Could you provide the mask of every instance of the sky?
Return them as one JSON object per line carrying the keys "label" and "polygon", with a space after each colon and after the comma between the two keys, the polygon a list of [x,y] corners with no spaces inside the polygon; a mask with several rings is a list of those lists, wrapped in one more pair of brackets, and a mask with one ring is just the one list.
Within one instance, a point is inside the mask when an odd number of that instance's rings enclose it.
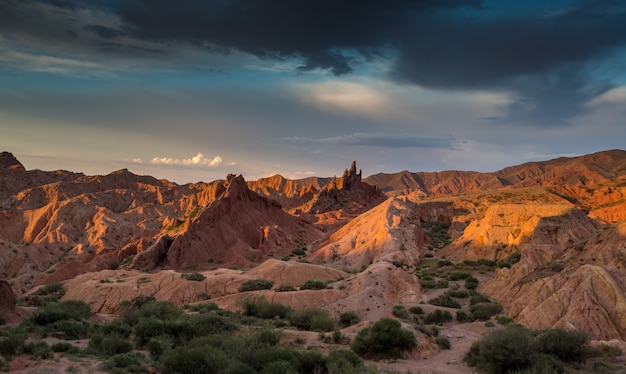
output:
{"label": "sky", "polygon": [[248,181],[276,174],[291,178],[339,176],[355,159],[364,176],[380,172],[462,170],[491,171],[526,162],[574,156],[610,149],[624,149],[626,108],[626,0],[390,0],[115,0],[103,1],[55,0],[0,0],[0,151],[11,151],[28,169],[69,170],[96,176],[121,169],[182,183],[214,180],[241,173]]}

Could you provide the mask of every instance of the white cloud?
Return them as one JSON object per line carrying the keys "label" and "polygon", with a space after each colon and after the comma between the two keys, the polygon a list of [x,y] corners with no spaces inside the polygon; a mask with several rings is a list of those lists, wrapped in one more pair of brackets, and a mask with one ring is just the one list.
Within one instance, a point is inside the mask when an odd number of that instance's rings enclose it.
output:
{"label": "white cloud", "polygon": [[216,167],[222,164],[223,160],[218,154],[212,158],[206,158],[202,153],[198,153],[198,154],[190,158],[186,159],[178,159],[163,157],[154,157],[151,161],[152,164],[175,165],[195,166],[199,166]]}

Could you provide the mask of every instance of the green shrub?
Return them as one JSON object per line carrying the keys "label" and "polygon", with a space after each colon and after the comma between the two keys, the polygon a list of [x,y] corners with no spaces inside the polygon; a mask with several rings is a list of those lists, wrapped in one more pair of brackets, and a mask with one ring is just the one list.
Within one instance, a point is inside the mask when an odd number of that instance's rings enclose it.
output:
{"label": "green shrub", "polygon": [[343,326],[347,327],[348,326],[354,325],[360,322],[360,319],[356,311],[350,310],[344,312],[340,314],[339,319],[339,323]]}
{"label": "green shrub", "polygon": [[255,334],[254,338],[257,343],[261,345],[274,346],[278,344],[280,340],[280,335],[276,330],[270,329],[262,329]]}
{"label": "green shrub", "polygon": [[129,340],[117,336],[105,335],[95,335],[90,339],[88,347],[97,354],[101,356],[109,357],[117,354],[129,352],[133,349],[133,344]]}
{"label": "green shrub", "polygon": [[106,335],[114,335],[125,338],[129,338],[132,332],[132,328],[126,323],[120,320],[116,320],[105,324],[99,325],[94,326],[98,329],[93,329]]}
{"label": "green shrub", "polygon": [[405,319],[408,318],[409,314],[406,308],[402,305],[394,305],[392,309],[392,314],[396,317]]}
{"label": "green shrub", "polygon": [[266,319],[283,318],[287,318],[293,311],[290,307],[277,303],[271,303],[261,296],[248,295],[238,300],[238,304],[242,307],[243,314],[249,316]]}
{"label": "green shrub", "polygon": [[53,344],[51,347],[54,352],[66,352],[71,350],[75,347],[71,344],[66,342],[60,342]]}
{"label": "green shrub", "polygon": [[335,326],[334,320],[332,318],[325,310],[314,307],[309,307],[293,312],[289,318],[290,324],[303,330],[327,332],[334,330]]}
{"label": "green shrub", "polygon": [[210,312],[219,309],[218,305],[214,302],[209,302],[205,303],[189,305],[188,304],[187,309],[192,312],[197,312],[202,314]]}
{"label": "green shrub", "polygon": [[290,285],[282,285],[274,289],[275,292],[286,292],[295,291],[297,290],[294,286]]}
{"label": "green shrub", "polygon": [[473,319],[471,315],[462,310],[460,310],[456,312],[456,320],[459,322],[469,322],[473,321]]}
{"label": "green shrub", "polygon": [[55,332],[56,334],[61,333],[61,338],[67,340],[73,340],[86,338],[88,335],[90,326],[89,322],[82,320],[80,321],[68,319],[63,319],[50,324],[46,330],[50,332]]}
{"label": "green shrub", "polygon": [[449,294],[445,293],[435,298],[430,299],[428,302],[429,304],[438,306],[454,308],[459,309],[461,308],[461,306],[455,299],[451,298]]}
{"label": "green shrub", "polygon": [[439,309],[436,309],[436,310],[424,316],[424,322],[427,324],[436,324],[448,322],[452,321],[453,318],[450,312]]}
{"label": "green shrub", "polygon": [[495,267],[496,265],[495,261],[490,260],[486,259],[480,259],[476,261],[476,265],[481,265],[489,267]]}
{"label": "green shrub", "polygon": [[465,357],[465,361],[471,366],[476,366],[481,370],[488,374],[499,374],[530,367],[532,362],[532,354],[531,343],[532,335],[530,331],[522,327],[514,326],[511,326],[496,330],[484,338],[474,343]]}
{"label": "green shrub", "polygon": [[461,271],[452,271],[447,274],[448,279],[451,281],[456,281],[462,279],[466,279],[472,276],[471,275],[469,272]]}
{"label": "green shrub", "polygon": [[31,359],[36,360],[40,360],[45,359],[52,358],[54,353],[51,347],[44,341],[39,341],[35,342],[26,342],[22,345],[21,349],[21,353],[26,354],[31,354]]}
{"label": "green shrub", "polygon": [[422,307],[418,306],[414,306],[409,308],[409,312],[413,314],[419,315],[424,314],[424,311]]}
{"label": "green shrub", "polygon": [[488,302],[484,302],[480,303],[477,303],[470,306],[470,310],[473,317],[478,320],[485,321],[498,313],[502,312],[502,307],[500,304]]}
{"label": "green shrub", "polygon": [[469,303],[472,305],[479,303],[490,303],[491,299],[486,296],[482,294],[477,292],[473,292],[471,295]]}
{"label": "green shrub", "polygon": [[102,365],[103,370],[114,373],[144,373],[148,372],[148,360],[144,354],[137,352],[129,352],[118,354],[113,356]]}
{"label": "green shrub", "polygon": [[529,369],[532,372],[543,374],[561,374],[566,373],[565,365],[554,356],[546,354],[540,353],[534,353],[531,357],[531,363]]}
{"label": "green shrub", "polygon": [[589,355],[589,346],[588,348],[589,339],[588,335],[582,330],[567,330],[558,328],[556,329],[549,329],[544,331],[540,331],[534,340],[534,345],[536,350],[542,353],[553,355],[565,362],[578,361],[582,361]]}
{"label": "green shrub", "polygon": [[451,344],[448,338],[446,337],[440,336],[435,339],[436,344],[438,345],[441,350],[447,350],[451,349]]}
{"label": "green shrub", "polygon": [[148,302],[144,304],[140,307],[139,314],[139,318],[155,318],[161,320],[173,320],[179,317],[182,313],[179,307],[169,301],[155,301],[153,302]]}
{"label": "green shrub", "polygon": [[323,280],[313,279],[312,279],[305,281],[305,282],[300,288],[300,290],[304,290],[308,289],[317,290],[326,289],[327,287],[327,282]]}
{"label": "green shrub", "polygon": [[306,255],[306,253],[303,249],[297,248],[298,249],[294,249],[291,253],[297,256],[302,256]]}
{"label": "green shrub", "polygon": [[51,302],[58,302],[63,295],[64,295],[66,291],[62,282],[56,282],[54,283],[50,283],[43,286],[33,293],[29,300],[31,304],[38,307],[42,307]]}
{"label": "green shrub", "polygon": [[328,355],[326,359],[326,368],[329,374],[334,374],[333,373],[337,374],[362,373],[364,370],[364,364],[362,360],[355,352],[347,350],[333,350]]}
{"label": "green shrub", "polygon": [[402,358],[404,350],[417,346],[417,342],[413,333],[402,328],[400,322],[394,319],[387,318],[383,318],[371,326],[363,329],[358,333],[351,347],[354,352],[364,357],[376,359],[387,358]]}
{"label": "green shrub", "polygon": [[469,293],[465,290],[448,290],[447,293],[449,296],[457,298],[465,298],[469,297]]}
{"label": "green shrub", "polygon": [[159,360],[165,353],[170,351],[174,346],[174,340],[171,336],[165,335],[160,335],[150,339],[147,344],[147,348],[151,358],[154,360]]}
{"label": "green shrub", "polygon": [[507,316],[503,315],[500,315],[496,316],[496,322],[501,325],[505,326],[511,324],[513,321],[513,319]]}
{"label": "green shrub", "polygon": [[251,280],[245,281],[238,289],[239,292],[253,291],[260,290],[267,290],[272,288],[274,283],[272,281],[261,279],[253,279]]}
{"label": "green shrub", "polygon": [[6,357],[10,357],[16,354],[20,351],[26,340],[27,335],[12,329],[3,331],[4,336],[0,336],[0,355]]}
{"label": "green shrub", "polygon": [[478,279],[475,278],[470,276],[471,277],[466,278],[465,281],[465,288],[468,290],[473,290],[477,288],[479,283]]}
{"label": "green shrub", "polygon": [[193,272],[191,273],[185,273],[181,274],[181,278],[191,281],[202,281],[206,279],[206,278],[207,277],[202,274],[197,272]]}
{"label": "green shrub", "polygon": [[80,320],[88,318],[90,316],[91,312],[89,305],[82,301],[78,300],[68,300],[57,303],[55,302],[49,303],[41,310],[37,312],[30,317],[30,321],[37,325],[47,325],[58,321],[67,320]]}

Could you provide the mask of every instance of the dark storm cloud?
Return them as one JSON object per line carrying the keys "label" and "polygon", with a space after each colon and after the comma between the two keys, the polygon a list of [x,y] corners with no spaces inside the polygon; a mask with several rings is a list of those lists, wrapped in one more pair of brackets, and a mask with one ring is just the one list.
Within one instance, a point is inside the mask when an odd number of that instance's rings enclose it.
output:
{"label": "dark storm cloud", "polygon": [[429,12],[443,8],[453,8],[469,6],[481,7],[480,0],[409,0],[382,2],[377,0],[343,1],[329,0],[303,1],[281,0],[240,0],[218,1],[191,0],[175,3],[168,0],[136,0],[123,3],[119,13],[127,24],[131,26],[138,37],[154,40],[170,40],[215,44],[220,47],[230,48],[249,53],[263,59],[302,58],[303,64],[297,69],[304,71],[319,69],[331,70],[337,76],[353,71],[353,60],[341,50],[350,49],[362,50],[383,48],[387,46],[396,28],[405,28],[412,22],[407,14]]}
{"label": "dark storm cloud", "polygon": [[507,9],[505,3],[476,0],[213,0],[135,0],[99,2],[97,10],[108,14],[119,22],[98,22],[97,18],[86,21],[79,18],[94,6],[92,2],[4,0],[0,4],[0,35],[39,41],[45,45],[80,56],[88,56],[92,53],[107,57],[149,59],[160,49],[162,61],[175,62],[177,57],[176,45],[192,46],[211,53],[244,52],[268,61],[299,60],[298,71],[327,70],[338,76],[352,73],[363,63],[378,59],[391,59],[390,76],[397,81],[440,90],[504,90],[516,98],[507,108],[508,114],[502,121],[547,126],[566,125],[570,118],[584,113],[584,103],[614,86],[612,82],[597,79],[597,69],[621,71],[611,65],[612,52],[626,44],[626,9],[612,0],[573,0],[567,8],[549,9],[547,4],[521,13]]}

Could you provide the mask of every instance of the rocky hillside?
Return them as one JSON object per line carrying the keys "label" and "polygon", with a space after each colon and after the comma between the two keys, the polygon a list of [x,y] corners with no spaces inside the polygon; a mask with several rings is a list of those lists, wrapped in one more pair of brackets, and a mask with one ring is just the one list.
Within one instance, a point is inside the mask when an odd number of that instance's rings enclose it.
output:
{"label": "rocky hillside", "polygon": [[[116,313],[120,302],[143,294],[181,304],[212,300],[225,308],[236,309],[245,293],[238,289],[246,281],[260,279],[273,282],[274,289],[250,292],[293,307],[320,306],[336,314],[346,310],[356,311],[362,319],[372,320],[391,315],[394,305],[418,306],[445,291],[432,289],[433,285],[458,289],[463,282],[453,281],[445,272],[480,262],[492,264],[490,268],[480,268],[478,290],[504,306],[503,313],[532,328],[561,326],[583,328],[595,339],[626,339],[626,151],[614,150],[578,157],[522,164],[491,173],[448,171],[436,173],[403,172],[394,174],[377,174],[363,179],[354,162],[340,177],[291,180],[278,176],[248,182],[234,174],[213,182],[182,185],[121,170],[99,177],[63,171],[26,170],[10,153],[0,153],[0,270],[3,300],[9,300],[9,289],[20,297],[31,295],[40,285],[63,280],[67,291],[64,297],[86,300],[96,312]],[[8,321],[21,316],[21,306],[4,303],[0,309]],[[323,290],[297,289],[313,278],[327,283]],[[193,271],[198,282],[186,278]]]}

